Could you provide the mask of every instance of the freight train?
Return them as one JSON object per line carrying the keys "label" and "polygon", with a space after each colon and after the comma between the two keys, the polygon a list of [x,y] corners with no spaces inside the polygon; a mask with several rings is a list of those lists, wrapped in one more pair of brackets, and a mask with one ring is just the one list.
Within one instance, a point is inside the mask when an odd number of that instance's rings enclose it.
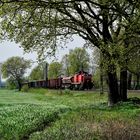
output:
{"label": "freight train", "polygon": [[75,74],[72,76],[66,77],[68,76],[62,76],[55,79],[50,79],[46,78],[46,80],[42,80],[32,81],[24,83],[23,84],[23,85],[27,84],[29,88],[41,88],[39,87],[43,88],[58,89],[66,89],[64,88],[70,89],[81,90],[88,89],[92,89],[93,85],[92,79],[92,75],[88,73],[83,71],[79,71],[79,72]]}

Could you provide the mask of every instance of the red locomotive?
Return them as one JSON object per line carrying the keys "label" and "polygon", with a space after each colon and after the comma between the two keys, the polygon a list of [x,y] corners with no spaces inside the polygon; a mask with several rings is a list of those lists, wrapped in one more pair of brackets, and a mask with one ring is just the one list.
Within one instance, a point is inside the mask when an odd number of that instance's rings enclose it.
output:
{"label": "red locomotive", "polygon": [[62,78],[62,86],[66,88],[75,89],[83,90],[84,89],[91,89],[93,86],[92,79],[92,75],[87,73],[88,72],[81,71],[79,72],[73,76],[69,77],[66,77]]}
{"label": "red locomotive", "polygon": [[73,76],[67,77],[61,77],[54,79],[47,79],[46,77],[46,80],[40,80],[28,82],[27,82],[23,84],[28,84],[29,87],[35,87],[40,88],[38,87],[47,88],[58,89],[63,88],[61,89],[65,88],[78,90],[91,89],[93,87],[92,76],[93,75],[86,73],[88,72],[81,71],[77,73]]}

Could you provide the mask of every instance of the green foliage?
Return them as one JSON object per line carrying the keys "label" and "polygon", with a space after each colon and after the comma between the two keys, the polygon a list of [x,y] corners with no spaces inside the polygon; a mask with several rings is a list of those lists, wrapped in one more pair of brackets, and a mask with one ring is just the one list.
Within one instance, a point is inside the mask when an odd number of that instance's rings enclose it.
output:
{"label": "green foliage", "polygon": [[28,60],[24,60],[23,58],[16,56],[14,57],[12,57],[8,59],[2,64],[2,73],[5,79],[6,78],[10,78],[9,83],[10,86],[10,83],[12,87],[16,82],[16,84],[20,91],[21,87],[21,82],[22,82],[24,78],[24,74],[26,73],[27,68],[30,68],[30,61]]}
{"label": "green foliage", "polygon": [[28,92],[29,90],[29,89],[28,85],[23,85],[21,89],[22,92]]}
{"label": "green foliage", "polygon": [[95,88],[99,88],[100,86],[100,70],[98,69],[96,69],[96,71],[93,76],[94,86]]}
{"label": "green foliage", "polygon": [[128,53],[130,54],[128,54],[130,59],[128,61],[128,67],[129,71],[135,74],[136,75],[140,75],[140,60],[139,62],[140,58],[140,46],[137,46],[131,50],[132,51]]}
{"label": "green foliage", "polygon": [[[99,68],[98,67],[93,75],[92,79],[94,84],[95,89],[98,88],[96,89],[101,88],[101,72]],[[104,70],[102,70],[103,82],[103,88],[106,89],[108,85],[107,84],[107,80]]]}
{"label": "green foliage", "polygon": [[48,74],[48,78],[52,78],[50,79],[55,78],[56,78],[61,75],[62,68],[62,64],[61,64],[58,62],[53,62],[49,65]]}
{"label": "green foliage", "polygon": [[31,67],[30,66],[30,61],[28,60],[24,60],[23,58],[16,56],[14,57],[10,57],[12,58],[6,59],[8,60],[4,62],[2,66],[2,73],[4,78],[6,78],[10,77],[10,76],[14,78],[17,77],[21,77],[22,79],[22,77],[25,73],[27,68]]}
{"label": "green foliage", "polygon": [[70,69],[72,74],[73,74],[83,68],[84,69],[88,69],[88,64],[89,58],[87,53],[85,49],[77,48],[73,50],[70,50],[69,59],[71,65]]}
{"label": "green foliage", "polygon": [[44,78],[44,67],[40,65],[39,65],[34,68],[33,69],[30,74],[29,78],[31,79],[29,80],[39,80]]}
{"label": "green foliage", "polygon": [[74,74],[74,73],[79,71],[83,69],[83,70],[87,71],[89,68],[89,55],[85,49],[83,48],[75,48],[74,50],[70,50],[68,57],[69,63],[69,68],[70,74]]}
{"label": "green foliage", "polygon": [[9,89],[16,89],[17,88],[17,84],[16,83],[13,79],[10,78],[6,80],[6,87]]}
{"label": "green foliage", "polygon": [[69,54],[67,54],[63,56],[61,61],[62,67],[62,73],[66,76],[70,76],[70,65],[69,58]]}
{"label": "green foliage", "polygon": [[69,52],[69,54],[64,55],[61,62],[62,64],[62,73],[65,75],[69,76],[74,74],[79,71],[83,69],[83,70],[88,71],[89,69],[89,55],[87,51],[83,48],[74,48],[76,49],[71,49]]}

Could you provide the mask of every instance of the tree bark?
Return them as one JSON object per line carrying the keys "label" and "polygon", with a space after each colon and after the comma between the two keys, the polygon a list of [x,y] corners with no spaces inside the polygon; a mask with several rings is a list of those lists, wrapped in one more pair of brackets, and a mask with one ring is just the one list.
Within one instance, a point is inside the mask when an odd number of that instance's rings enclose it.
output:
{"label": "tree bark", "polygon": [[18,90],[21,91],[22,85],[20,81],[16,81],[18,82]]}
{"label": "tree bark", "polygon": [[118,82],[116,72],[109,72],[107,73],[108,77],[108,81],[109,89],[108,101],[108,105],[111,106],[112,106],[120,100],[120,98],[118,88]]}
{"label": "tree bark", "polygon": [[131,85],[132,78],[132,74],[133,73],[129,72],[128,77],[128,84],[127,88],[130,90],[132,88]]}
{"label": "tree bark", "polygon": [[139,85],[140,75],[138,74],[137,73],[136,78],[137,78],[136,89],[137,91],[139,89]]}
{"label": "tree bark", "polygon": [[103,57],[101,51],[100,54],[100,94],[103,94],[103,63],[102,65],[103,62],[102,61]]}
{"label": "tree bark", "polygon": [[103,88],[103,76],[102,72],[104,71],[100,70],[100,94],[103,94],[104,93]]}
{"label": "tree bark", "polygon": [[127,101],[127,70],[121,70],[120,73],[120,95],[121,101]]}

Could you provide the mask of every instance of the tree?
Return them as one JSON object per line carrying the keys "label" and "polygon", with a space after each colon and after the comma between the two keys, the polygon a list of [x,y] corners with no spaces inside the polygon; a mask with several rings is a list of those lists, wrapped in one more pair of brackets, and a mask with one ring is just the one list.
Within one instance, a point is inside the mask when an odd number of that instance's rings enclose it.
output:
{"label": "tree", "polygon": [[130,60],[129,58],[128,63],[128,70],[135,75],[136,75],[136,78],[137,84],[135,88],[135,89],[139,89],[140,87],[140,82],[139,84],[140,80],[140,47],[138,43],[138,47],[130,51],[132,52],[129,53],[130,57],[129,55]]}
{"label": "tree", "polygon": [[4,78],[6,78],[10,79],[10,82],[12,78],[14,84],[15,81],[18,86],[19,92],[21,89],[22,83],[21,83],[24,77],[24,75],[26,72],[27,68],[30,68],[30,61],[28,60],[24,60],[23,58],[19,57],[12,57],[10,58],[2,64],[2,73]]}
{"label": "tree", "polygon": [[61,61],[62,67],[62,73],[66,76],[70,76],[70,65],[69,58],[69,54],[67,54],[63,56]]}
{"label": "tree", "polygon": [[39,80],[44,79],[44,75],[45,63],[39,63],[41,64],[37,64],[39,65],[34,68],[33,69],[30,74],[29,78],[31,79],[29,80]]}
{"label": "tree", "polygon": [[63,71],[64,75],[68,75],[66,76],[72,75],[81,70],[83,70],[88,71],[89,69],[89,60],[90,60],[88,52],[83,48],[74,48],[76,49],[71,49],[69,52],[69,54],[64,55],[61,62],[62,63]]}
{"label": "tree", "polygon": [[[96,74],[95,72],[96,76],[95,75],[96,79],[95,77],[97,83],[97,79],[99,80],[98,82],[100,82],[100,94],[103,94],[103,78],[105,71],[104,73],[103,66],[103,59],[102,61],[103,57],[102,59],[102,54],[101,54],[99,49],[98,48],[94,48],[94,50],[92,54],[92,59],[91,57],[92,63],[91,64],[93,69],[95,69],[96,66]],[[100,71],[100,80],[97,78],[99,76],[99,69]]]}
{"label": "tree", "polygon": [[25,51],[33,50],[37,50],[40,56],[43,52],[50,51],[51,55],[56,49],[56,45],[58,46],[59,42],[64,41],[70,38],[72,34],[77,34],[88,42],[92,47],[95,46],[99,48],[105,61],[106,67],[106,72],[108,76],[109,92],[109,105],[112,105],[120,100],[120,97],[118,87],[118,82],[116,72],[117,64],[119,64],[120,59],[125,62],[127,60],[122,57],[123,51],[128,47],[121,47],[124,46],[124,37],[120,39],[119,37],[125,29],[126,26],[123,25],[124,21],[128,25],[132,25],[131,21],[132,21],[134,15],[138,17],[139,2],[137,1],[117,0],[119,1],[101,0],[95,0],[97,1],[89,0],[67,0],[69,1],[61,0],[5,0],[1,0],[2,7],[0,13],[2,18],[1,21],[1,32],[5,35],[10,39],[14,39],[16,42],[20,42]]}
{"label": "tree", "polygon": [[74,74],[79,71],[82,70],[83,70],[87,71],[89,68],[89,55],[84,48],[75,48],[74,50],[70,50],[68,57],[69,61],[69,66],[70,74]]}
{"label": "tree", "polygon": [[52,78],[50,79],[55,78],[56,78],[60,76],[61,74],[62,68],[62,64],[61,64],[58,62],[53,62],[49,65],[48,72],[48,78]]}

